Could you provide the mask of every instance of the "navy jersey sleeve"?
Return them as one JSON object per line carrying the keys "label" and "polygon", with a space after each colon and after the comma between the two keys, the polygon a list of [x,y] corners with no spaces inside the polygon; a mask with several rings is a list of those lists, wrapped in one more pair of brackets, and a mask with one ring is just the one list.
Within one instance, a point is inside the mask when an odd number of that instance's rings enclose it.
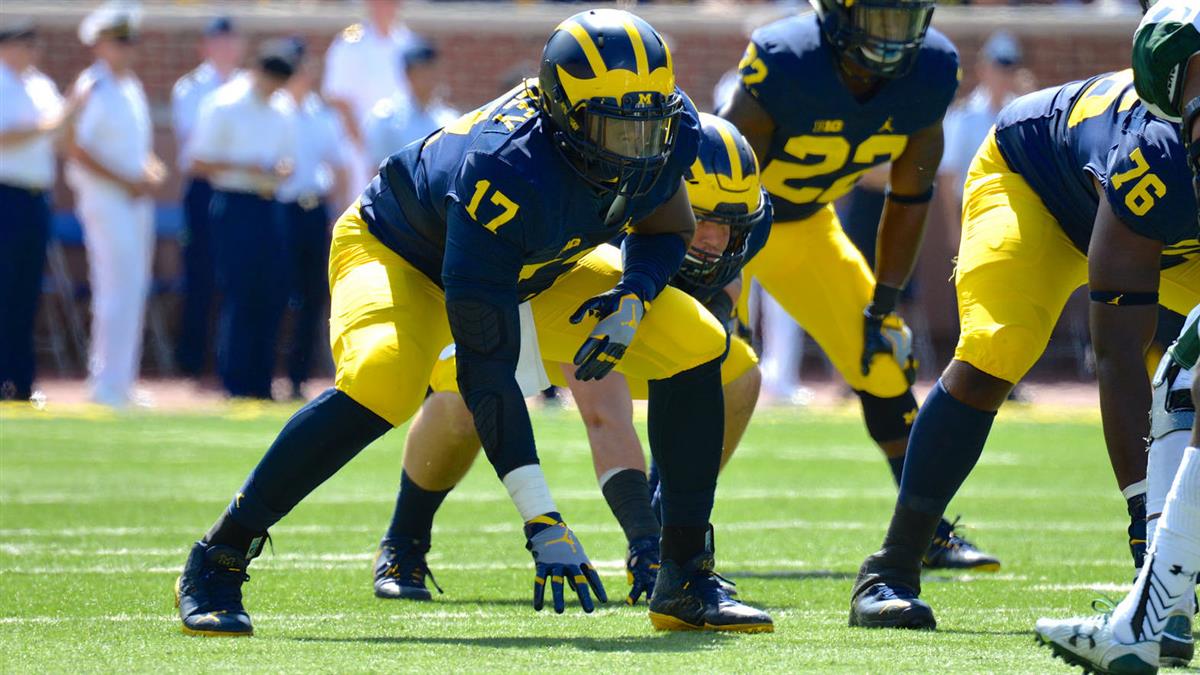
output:
{"label": "navy jersey sleeve", "polygon": [[1197,237],[1196,219],[1197,207],[1190,181],[1191,175],[1186,162],[1186,153],[1175,127],[1157,118],[1141,115],[1122,136],[1121,140],[1109,156],[1106,174],[1100,178],[1105,198],[1118,218],[1137,234],[1169,244]]}
{"label": "navy jersey sleeve", "polygon": [[537,203],[528,186],[511,167],[491,157],[475,154],[467,157],[447,201],[447,233],[442,275],[448,320],[456,346],[458,385],[473,418],[487,457],[501,479],[512,469],[538,461],[528,412],[515,376],[520,346],[517,287],[530,225],[537,223]]}
{"label": "navy jersey sleeve", "polygon": [[956,94],[961,78],[961,73],[958,53],[952,42],[944,35],[932,27],[928,31],[917,62],[914,67],[916,78],[926,89],[922,94],[911,97],[910,104],[917,107],[915,117],[920,128],[928,127],[944,117]]}
{"label": "navy jersey sleeve", "polygon": [[754,32],[739,65],[740,85],[768,111],[784,109],[795,104],[796,73],[799,69],[798,59],[774,33],[774,24]]}

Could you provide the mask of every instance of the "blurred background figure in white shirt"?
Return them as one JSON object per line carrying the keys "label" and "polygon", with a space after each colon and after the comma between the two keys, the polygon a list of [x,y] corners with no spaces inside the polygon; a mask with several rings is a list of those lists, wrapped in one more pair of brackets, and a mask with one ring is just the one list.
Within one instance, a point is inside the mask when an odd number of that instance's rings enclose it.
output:
{"label": "blurred background figure in white shirt", "polygon": [[332,363],[326,332],[329,296],[327,271],[333,211],[330,207],[330,198],[346,184],[346,150],[348,142],[339,116],[315,91],[319,79],[320,61],[305,51],[303,43],[298,43],[301,59],[296,71],[279,95],[291,113],[296,134],[293,172],[279,188],[278,199],[289,242],[287,266],[290,288],[288,305],[293,317],[290,343],[287,349],[287,370],[293,398],[303,398],[302,386],[309,378],[316,363]]}
{"label": "blurred background figure in white shirt", "polygon": [[455,120],[460,114],[443,103],[441,96],[443,88],[443,67],[437,49],[423,38],[417,37],[400,58],[408,85],[407,94],[398,89],[392,96],[376,104],[366,122],[364,130],[365,144],[369,161],[376,166],[386,158],[408,144],[424,137]]}
{"label": "blurred background figure in white shirt", "polygon": [[368,159],[364,145],[363,128],[368,116],[378,102],[397,94],[404,97],[409,90],[402,66],[401,56],[415,38],[414,33],[397,20],[403,3],[399,0],[364,0],[365,21],[348,26],[332,42],[326,54],[324,78],[322,88],[325,98],[339,113],[351,142],[352,153],[350,159],[347,191],[341,196],[339,208],[349,205],[375,174],[378,167]]}
{"label": "blurred background figure in white shirt", "polygon": [[945,136],[944,154],[939,169],[940,183],[947,193],[943,201],[946,205],[946,215],[950,223],[958,223],[961,216],[962,194],[966,174],[971,162],[1003,108],[1016,97],[1034,89],[1032,74],[1023,68],[1023,52],[1015,36],[1005,31],[997,31],[990,36],[979,53],[975,70],[979,83],[966,98],[947,113],[944,124]]}
{"label": "blurred background figure in white shirt", "polygon": [[39,51],[34,23],[28,19],[7,21],[0,25],[0,379],[0,400],[26,400],[31,397],[35,371],[33,343],[34,324],[41,288],[50,223],[49,194],[55,179],[54,137],[64,120],[63,101],[55,84],[35,67]]}
{"label": "blurred background figure in white shirt", "polygon": [[152,195],[166,177],[165,167],[153,151],[151,118],[142,84],[132,69],[139,16],[136,10],[117,2],[102,6],[84,19],[78,32],[82,42],[92,48],[97,60],[78,77],[75,87],[76,96],[86,96],[73,130],[73,143],[67,175],[76,197],[76,211],[83,227],[92,297],[92,328],[89,361],[89,386],[93,402],[118,407],[134,402],[132,395],[140,364],[144,307],[151,280],[151,260],[155,238]]}
{"label": "blurred background figure in white shirt", "polygon": [[211,19],[203,30],[200,46],[202,63],[178,79],[174,85],[171,95],[172,122],[178,150],[177,165],[184,175],[183,202],[184,229],[182,238],[183,292],[179,338],[176,348],[176,359],[182,374],[196,377],[205,371],[211,349],[209,336],[214,295],[214,273],[209,215],[212,187],[205,178],[191,173],[187,148],[203,99],[230,80],[239,76],[245,50],[245,41],[229,17],[222,16]]}
{"label": "blurred background figure in white shirt", "polygon": [[292,39],[274,39],[261,44],[255,66],[246,76],[224,85],[204,101],[189,148],[192,171],[208,178],[213,188],[210,213],[217,286],[220,296],[217,342],[217,372],[227,393],[232,397],[270,399],[279,323],[288,291],[285,263],[287,236],[275,199],[280,183],[292,173],[295,137],[292,116],[274,95],[289,81],[299,61],[299,45]]}

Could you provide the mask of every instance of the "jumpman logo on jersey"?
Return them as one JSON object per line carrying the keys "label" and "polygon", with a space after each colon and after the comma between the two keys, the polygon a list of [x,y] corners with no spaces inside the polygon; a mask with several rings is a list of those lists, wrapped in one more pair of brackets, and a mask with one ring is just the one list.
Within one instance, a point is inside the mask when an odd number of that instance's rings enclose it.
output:
{"label": "jumpman logo on jersey", "polygon": [[878,132],[884,132],[895,133],[894,124],[893,126],[894,119],[890,115],[885,122],[879,127]]}

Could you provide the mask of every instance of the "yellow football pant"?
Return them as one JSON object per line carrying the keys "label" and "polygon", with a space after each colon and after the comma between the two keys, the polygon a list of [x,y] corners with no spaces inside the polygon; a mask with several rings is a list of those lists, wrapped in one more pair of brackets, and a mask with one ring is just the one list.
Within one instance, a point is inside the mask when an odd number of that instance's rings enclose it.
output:
{"label": "yellow football pant", "polygon": [[[1071,241],[1024,178],[1010,170],[992,135],[985,141],[969,169],[964,191],[963,230],[955,276],[961,330],[954,357],[1007,382],[1018,383],[1042,354],[1069,295],[1087,282],[1087,259]],[[1160,278],[1160,304],[1183,314],[1200,301],[1200,257],[1163,271]]]}
{"label": "yellow football pant", "polygon": [[[444,294],[436,284],[369,233],[356,204],[343,214],[334,227],[330,258],[331,314],[331,343],[336,366],[335,387],[396,426],[403,423],[420,407],[438,355],[452,340],[446,316]],[[720,357],[725,348],[725,331],[701,304],[679,290],[668,288],[651,304],[633,342],[615,369],[635,379],[663,379]],[[601,247],[586,256],[531,302],[543,355],[549,360],[570,362],[596,322],[591,318],[573,326],[567,319],[584,300],[611,289],[620,278],[620,253],[614,247]]]}
{"label": "yellow football pant", "polygon": [[[875,284],[873,274],[863,257],[844,232],[832,204],[804,220],[775,223],[766,246],[759,252],[746,268],[746,276],[757,278],[762,287],[816,340],[836,368],[852,388],[883,398],[898,397],[909,388],[901,367],[892,358],[875,358],[868,376],[861,373],[861,356],[864,344],[864,310],[871,300]],[[748,292],[751,285],[746,282],[743,293]]]}

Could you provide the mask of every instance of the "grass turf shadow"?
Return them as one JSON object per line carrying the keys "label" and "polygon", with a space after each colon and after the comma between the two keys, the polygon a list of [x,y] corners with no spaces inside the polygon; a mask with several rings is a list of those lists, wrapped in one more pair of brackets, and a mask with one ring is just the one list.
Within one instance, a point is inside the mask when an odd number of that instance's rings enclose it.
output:
{"label": "grass turf shadow", "polygon": [[691,652],[702,649],[717,649],[730,640],[739,639],[738,635],[708,632],[691,632],[677,633],[670,632],[652,634],[645,636],[623,636],[608,638],[576,637],[462,637],[390,636],[337,637],[303,636],[288,638],[299,642],[334,643],[442,645],[464,647],[481,647],[497,649],[547,649],[565,646],[570,646],[582,651],[603,652]]}

